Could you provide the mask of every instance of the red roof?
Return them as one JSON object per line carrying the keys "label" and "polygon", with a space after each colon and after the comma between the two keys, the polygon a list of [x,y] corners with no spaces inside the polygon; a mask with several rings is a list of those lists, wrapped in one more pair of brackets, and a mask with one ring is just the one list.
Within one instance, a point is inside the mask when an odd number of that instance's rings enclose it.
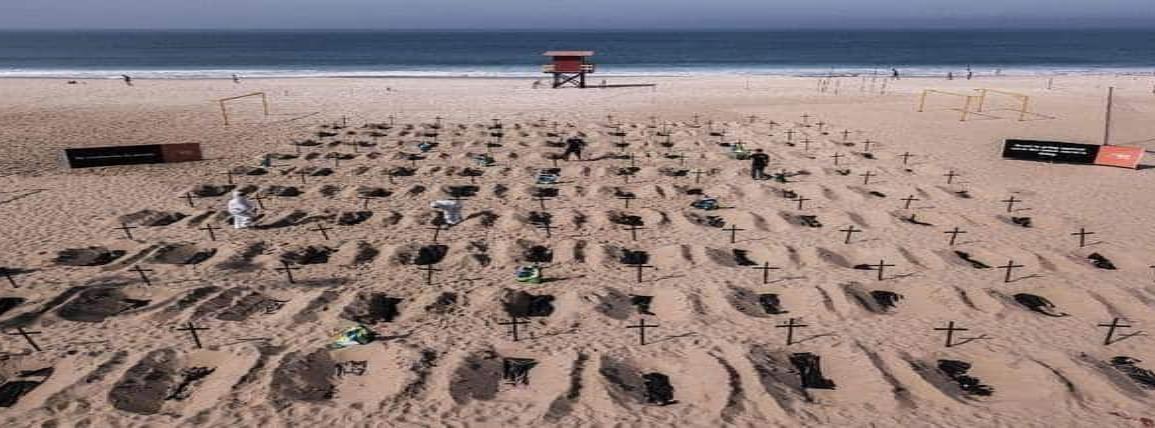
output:
{"label": "red roof", "polygon": [[594,51],[548,51],[544,53],[543,52],[543,56],[560,57],[588,57],[594,55]]}

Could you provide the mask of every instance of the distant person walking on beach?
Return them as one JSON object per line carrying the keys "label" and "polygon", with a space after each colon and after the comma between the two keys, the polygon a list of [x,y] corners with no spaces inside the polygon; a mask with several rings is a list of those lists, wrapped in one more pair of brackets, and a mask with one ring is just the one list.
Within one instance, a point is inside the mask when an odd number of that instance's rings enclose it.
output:
{"label": "distant person walking on beach", "polygon": [[769,163],[769,156],[764,153],[762,149],[755,149],[753,154],[749,156],[752,162],[751,173],[752,179],[757,180],[762,180],[767,178],[765,170]]}
{"label": "distant person walking on beach", "polygon": [[947,76],[947,80],[953,80],[953,72],[948,72]]}
{"label": "distant person walking on beach", "polygon": [[582,151],[586,143],[581,138],[571,137],[565,141],[566,147],[562,156],[567,162],[570,158],[570,154],[575,155],[578,160],[582,160]]}
{"label": "distant person walking on beach", "polygon": [[895,68],[892,68],[892,76],[891,76],[893,80],[898,80],[900,79],[900,75],[899,71]]}
{"label": "distant person walking on beach", "polygon": [[236,74],[232,74],[232,80],[235,84],[239,84],[240,83],[240,79],[238,75]]}
{"label": "distant person walking on beach", "polygon": [[122,75],[122,79],[127,86],[133,86],[132,79],[132,77],[126,74]]}

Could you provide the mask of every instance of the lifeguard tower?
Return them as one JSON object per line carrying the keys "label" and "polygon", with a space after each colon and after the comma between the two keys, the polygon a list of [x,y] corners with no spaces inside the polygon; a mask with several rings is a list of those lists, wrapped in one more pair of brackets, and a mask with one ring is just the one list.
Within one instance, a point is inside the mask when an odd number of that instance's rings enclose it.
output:
{"label": "lifeguard tower", "polygon": [[544,73],[553,75],[552,88],[558,88],[568,85],[584,88],[586,87],[586,75],[595,73],[595,64],[585,62],[587,58],[594,55],[594,51],[547,51],[543,55],[553,58],[551,63],[543,66]]}

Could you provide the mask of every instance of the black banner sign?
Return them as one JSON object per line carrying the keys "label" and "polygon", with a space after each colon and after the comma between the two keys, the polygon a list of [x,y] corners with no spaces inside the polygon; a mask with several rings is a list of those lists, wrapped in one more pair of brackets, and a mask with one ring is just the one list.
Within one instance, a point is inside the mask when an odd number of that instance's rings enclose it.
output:
{"label": "black banner sign", "polygon": [[199,144],[159,144],[151,145],[115,146],[64,149],[64,160],[70,168],[79,168],[175,162],[197,160],[201,159]]}
{"label": "black banner sign", "polygon": [[1013,159],[1043,161],[1082,164],[1095,164],[1101,146],[1095,145],[1046,141],[1007,139],[1004,143],[1003,152],[1003,157]]}

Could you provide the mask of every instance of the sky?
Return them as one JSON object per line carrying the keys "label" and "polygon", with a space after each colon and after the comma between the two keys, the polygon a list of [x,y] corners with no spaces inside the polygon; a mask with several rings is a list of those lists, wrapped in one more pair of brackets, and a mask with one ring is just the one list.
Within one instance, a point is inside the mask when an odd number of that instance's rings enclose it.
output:
{"label": "sky", "polygon": [[378,29],[382,30],[443,29],[692,29],[915,28],[1056,28],[1097,27],[1155,28],[1155,0],[0,0],[0,30],[31,29]]}

